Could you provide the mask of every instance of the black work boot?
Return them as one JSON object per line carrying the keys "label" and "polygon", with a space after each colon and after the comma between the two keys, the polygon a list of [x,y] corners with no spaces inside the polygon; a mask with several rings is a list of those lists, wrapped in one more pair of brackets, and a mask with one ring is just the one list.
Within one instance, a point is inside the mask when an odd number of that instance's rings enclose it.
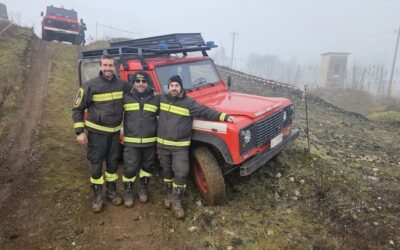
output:
{"label": "black work boot", "polygon": [[172,182],[164,182],[164,186],[166,193],[166,198],[164,200],[164,207],[168,209],[172,208],[171,207],[172,199]]}
{"label": "black work boot", "polygon": [[94,213],[98,213],[102,210],[103,204],[102,186],[103,185],[97,184],[92,184],[93,196],[92,210]]}
{"label": "black work boot", "polygon": [[124,189],[123,198],[124,202],[124,206],[128,208],[129,208],[133,207],[134,203],[133,186],[133,182],[125,182],[123,183]]}
{"label": "black work boot", "polygon": [[122,199],[121,197],[117,195],[116,188],[116,182],[114,181],[112,182],[106,182],[106,185],[107,189],[106,194],[107,200],[109,200],[113,205],[117,206],[122,204]]}
{"label": "black work boot", "polygon": [[148,200],[148,189],[149,177],[141,177],[139,181],[138,193],[139,197],[139,201],[142,203],[146,203]]}
{"label": "black work boot", "polygon": [[183,197],[185,188],[183,187],[174,187],[173,189],[172,208],[176,218],[181,219],[185,218],[185,214],[183,206]]}

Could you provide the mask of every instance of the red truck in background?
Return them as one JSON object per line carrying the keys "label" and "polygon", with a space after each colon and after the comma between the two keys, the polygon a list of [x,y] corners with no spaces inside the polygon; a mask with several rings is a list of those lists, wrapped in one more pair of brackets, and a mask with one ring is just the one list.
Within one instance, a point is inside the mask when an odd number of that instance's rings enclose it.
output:
{"label": "red truck in background", "polygon": [[43,17],[41,24],[42,24],[42,39],[48,41],[54,40],[71,42],[72,44],[79,45],[83,46],[86,42],[84,32],[86,30],[86,26],[82,19],[78,23],[78,16],[76,10],[69,10],[62,7],[55,7],[51,5],[46,8],[46,13],[41,12],[41,16]]}
{"label": "red truck in background", "polygon": [[183,84],[188,96],[209,107],[236,117],[236,123],[219,122],[194,119],[193,126],[192,143],[190,148],[192,161],[191,166],[195,181],[203,197],[212,205],[221,202],[225,196],[225,184],[223,176],[238,168],[241,176],[246,176],[252,173],[284,149],[299,136],[299,129],[293,128],[294,110],[291,100],[285,98],[265,97],[233,92],[229,90],[231,83],[230,76],[226,83],[222,80],[212,59],[208,56],[206,51],[216,47],[213,42],[204,42],[200,33],[180,33],[111,43],[109,48],[80,52],[79,69],[79,76],[80,84],[98,75],[100,57],[104,54],[113,55],[117,62],[117,75],[121,78],[132,82],[132,77],[137,71],[144,70],[151,76],[154,86],[150,86],[158,93],[166,93],[168,89],[168,80],[170,76],[179,74],[183,80]]}

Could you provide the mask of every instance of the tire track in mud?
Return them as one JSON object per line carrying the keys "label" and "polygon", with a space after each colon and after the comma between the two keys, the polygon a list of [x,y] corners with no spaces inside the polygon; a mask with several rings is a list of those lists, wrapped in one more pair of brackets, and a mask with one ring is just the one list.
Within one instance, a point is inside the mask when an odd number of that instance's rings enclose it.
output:
{"label": "tire track in mud", "polygon": [[24,95],[19,99],[22,101],[6,129],[7,134],[0,146],[1,157],[0,162],[0,209],[6,204],[18,190],[23,189],[31,179],[37,168],[33,161],[37,158],[37,142],[40,129],[40,125],[42,112],[47,90],[49,73],[51,65],[50,60],[52,49],[50,43],[39,41],[35,45],[33,56],[30,61],[31,65],[31,69],[28,73],[23,86]]}

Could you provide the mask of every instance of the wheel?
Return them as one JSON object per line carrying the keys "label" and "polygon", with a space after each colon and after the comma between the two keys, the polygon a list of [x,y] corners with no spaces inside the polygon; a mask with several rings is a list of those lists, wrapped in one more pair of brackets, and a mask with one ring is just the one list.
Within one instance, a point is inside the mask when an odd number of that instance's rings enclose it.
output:
{"label": "wheel", "polygon": [[79,45],[80,47],[81,43],[81,39],[80,36],[74,36],[72,39],[72,44],[77,45]]}
{"label": "wheel", "polygon": [[48,36],[49,36],[47,32],[48,31],[42,30],[42,40],[48,41]]}
{"label": "wheel", "polygon": [[194,179],[201,193],[204,198],[210,205],[214,205],[222,203],[225,197],[225,187],[224,178],[222,174],[221,169],[218,164],[214,156],[208,148],[204,146],[200,146],[193,150],[193,158],[194,156],[193,167]]}

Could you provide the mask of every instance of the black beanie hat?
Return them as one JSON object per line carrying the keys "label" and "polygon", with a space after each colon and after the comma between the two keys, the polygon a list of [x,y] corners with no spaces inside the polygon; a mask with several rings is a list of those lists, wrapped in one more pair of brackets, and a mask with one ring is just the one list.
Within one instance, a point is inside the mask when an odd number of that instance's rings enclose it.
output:
{"label": "black beanie hat", "polygon": [[168,81],[168,87],[169,89],[169,84],[172,82],[176,82],[180,84],[180,85],[183,90],[183,86],[181,77],[178,75],[174,75],[173,77],[172,75]]}

